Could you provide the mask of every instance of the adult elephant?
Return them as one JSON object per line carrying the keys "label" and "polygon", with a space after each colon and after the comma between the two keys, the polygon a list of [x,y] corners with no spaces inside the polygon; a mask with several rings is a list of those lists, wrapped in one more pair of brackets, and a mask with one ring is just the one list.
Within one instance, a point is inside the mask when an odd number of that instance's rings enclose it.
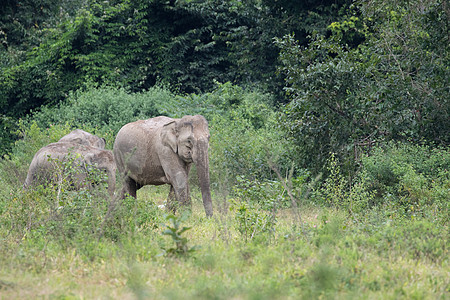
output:
{"label": "adult elephant", "polygon": [[35,154],[29,168],[27,176],[24,185],[24,189],[41,184],[61,184],[64,178],[68,179],[75,189],[89,188],[93,185],[88,179],[88,174],[92,169],[96,169],[106,173],[108,186],[108,191],[111,197],[114,195],[116,177],[116,167],[112,151],[102,149],[74,142],[56,142],[43,147]]}
{"label": "adult elephant", "polygon": [[76,129],[74,130],[68,134],[62,137],[58,142],[73,142],[98,148],[103,149],[105,148],[105,139],[92,134],[80,129]]}
{"label": "adult elephant", "polygon": [[210,190],[208,151],[210,135],[206,119],[200,115],[186,116],[180,119],[174,119],[162,116],[130,123],[123,126],[116,136],[113,151],[119,173],[123,176],[123,187],[121,196],[128,194],[136,198],[136,191],[143,186],[169,184],[170,188],[169,197],[169,205],[174,210],[172,201],[174,196],[181,205],[191,206],[188,182],[188,177],[192,162],[196,164],[202,194],[203,204],[207,216],[212,216],[213,212]]}

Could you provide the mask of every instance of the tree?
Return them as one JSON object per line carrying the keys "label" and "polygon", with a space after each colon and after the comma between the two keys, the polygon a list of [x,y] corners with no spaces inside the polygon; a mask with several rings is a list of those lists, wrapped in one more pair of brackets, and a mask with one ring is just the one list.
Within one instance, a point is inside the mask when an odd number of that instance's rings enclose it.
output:
{"label": "tree", "polygon": [[298,161],[302,166],[321,171],[330,152],[337,153],[341,161],[348,166],[347,170],[352,170],[362,153],[377,143],[383,143],[389,140],[412,140],[417,142],[424,139],[431,143],[449,145],[448,125],[450,106],[448,98],[449,86],[449,51],[448,21],[449,11],[444,0],[424,2],[417,0],[401,3],[394,1],[362,1],[343,21],[330,23],[328,36],[318,34],[314,36],[308,46],[301,46],[291,35],[277,41],[281,48],[282,72],[286,75],[287,90],[292,99],[285,109],[283,124],[289,136],[298,146]]}

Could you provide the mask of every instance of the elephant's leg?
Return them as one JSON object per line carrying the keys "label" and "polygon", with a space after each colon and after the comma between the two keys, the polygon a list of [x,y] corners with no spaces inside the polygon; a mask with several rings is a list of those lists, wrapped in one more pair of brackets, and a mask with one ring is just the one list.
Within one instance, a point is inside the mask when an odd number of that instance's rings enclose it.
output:
{"label": "elephant's leg", "polygon": [[107,171],[107,181],[108,187],[107,189],[110,196],[111,197],[113,197],[115,193],[115,187],[116,181],[115,172]]}
{"label": "elephant's leg", "polygon": [[176,198],[181,206],[190,206],[189,192],[188,179],[188,175],[184,172],[178,172],[175,176],[172,185],[173,186]]}
{"label": "elephant's leg", "polygon": [[167,201],[167,210],[170,212],[175,213],[177,208],[178,204],[176,201],[176,198],[174,189],[172,185],[170,185],[170,189]]}
{"label": "elephant's leg", "polygon": [[181,206],[188,206],[190,205],[188,185],[188,174],[189,168],[179,159],[175,159],[170,161],[161,161],[162,166],[170,185],[171,185],[176,198]]}
{"label": "elephant's leg", "polygon": [[138,187],[137,183],[133,179],[126,175],[123,181],[123,185],[121,195],[122,199],[129,195],[135,198],[138,196],[136,194]]}

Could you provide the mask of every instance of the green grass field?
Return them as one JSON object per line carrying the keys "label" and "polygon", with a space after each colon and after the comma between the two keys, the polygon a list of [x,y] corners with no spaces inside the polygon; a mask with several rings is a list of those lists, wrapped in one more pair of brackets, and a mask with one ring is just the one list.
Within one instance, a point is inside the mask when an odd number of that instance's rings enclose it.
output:
{"label": "green grass field", "polygon": [[[410,220],[391,215],[385,210],[371,210],[357,220],[338,210],[301,205],[297,214],[291,209],[278,210],[269,230],[264,231],[243,222],[235,209],[224,209],[225,203],[216,194],[214,218],[206,219],[198,193],[194,193],[192,213],[184,219],[178,214],[176,220],[183,226],[192,227],[181,234],[187,247],[195,247],[191,252],[178,251],[171,254],[167,250],[176,248],[173,236],[161,234],[170,224],[165,217],[165,212],[156,206],[162,204],[166,197],[167,187],[147,187],[139,192],[137,201],[130,199],[121,204],[126,210],[117,209],[117,219],[101,237],[79,216],[79,231],[71,232],[70,215],[50,223],[48,214],[42,214],[38,225],[20,226],[7,218],[18,212],[20,205],[10,204],[8,210],[3,209],[0,237],[0,299],[248,299],[448,299],[450,290],[450,271],[448,257],[448,224],[428,218]],[[23,220],[38,218],[38,209],[27,208],[29,215]],[[26,203],[27,199],[12,195],[12,201]]]}

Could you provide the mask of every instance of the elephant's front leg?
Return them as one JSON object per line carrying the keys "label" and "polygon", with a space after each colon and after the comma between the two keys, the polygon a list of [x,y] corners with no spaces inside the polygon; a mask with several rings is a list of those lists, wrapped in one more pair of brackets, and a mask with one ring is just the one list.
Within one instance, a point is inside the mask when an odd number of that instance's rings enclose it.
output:
{"label": "elephant's front leg", "polygon": [[183,206],[190,206],[191,204],[189,192],[188,181],[188,174],[185,172],[177,172],[172,183],[172,186],[175,193],[175,196],[179,203]]}
{"label": "elephant's front leg", "polygon": [[161,163],[166,177],[167,183],[171,185],[171,190],[169,194],[169,202],[169,206],[173,206],[170,202],[172,200],[170,196],[174,195],[177,201],[177,205],[190,207],[191,204],[190,201],[188,183],[188,179],[189,167],[182,160],[177,157],[166,157],[166,159],[161,159]]}
{"label": "elephant's front leg", "polygon": [[167,200],[167,206],[166,206],[168,211],[174,213],[174,214],[176,213],[176,209],[178,205],[176,201],[176,198],[173,186],[171,185],[170,184],[170,189],[169,194]]}

